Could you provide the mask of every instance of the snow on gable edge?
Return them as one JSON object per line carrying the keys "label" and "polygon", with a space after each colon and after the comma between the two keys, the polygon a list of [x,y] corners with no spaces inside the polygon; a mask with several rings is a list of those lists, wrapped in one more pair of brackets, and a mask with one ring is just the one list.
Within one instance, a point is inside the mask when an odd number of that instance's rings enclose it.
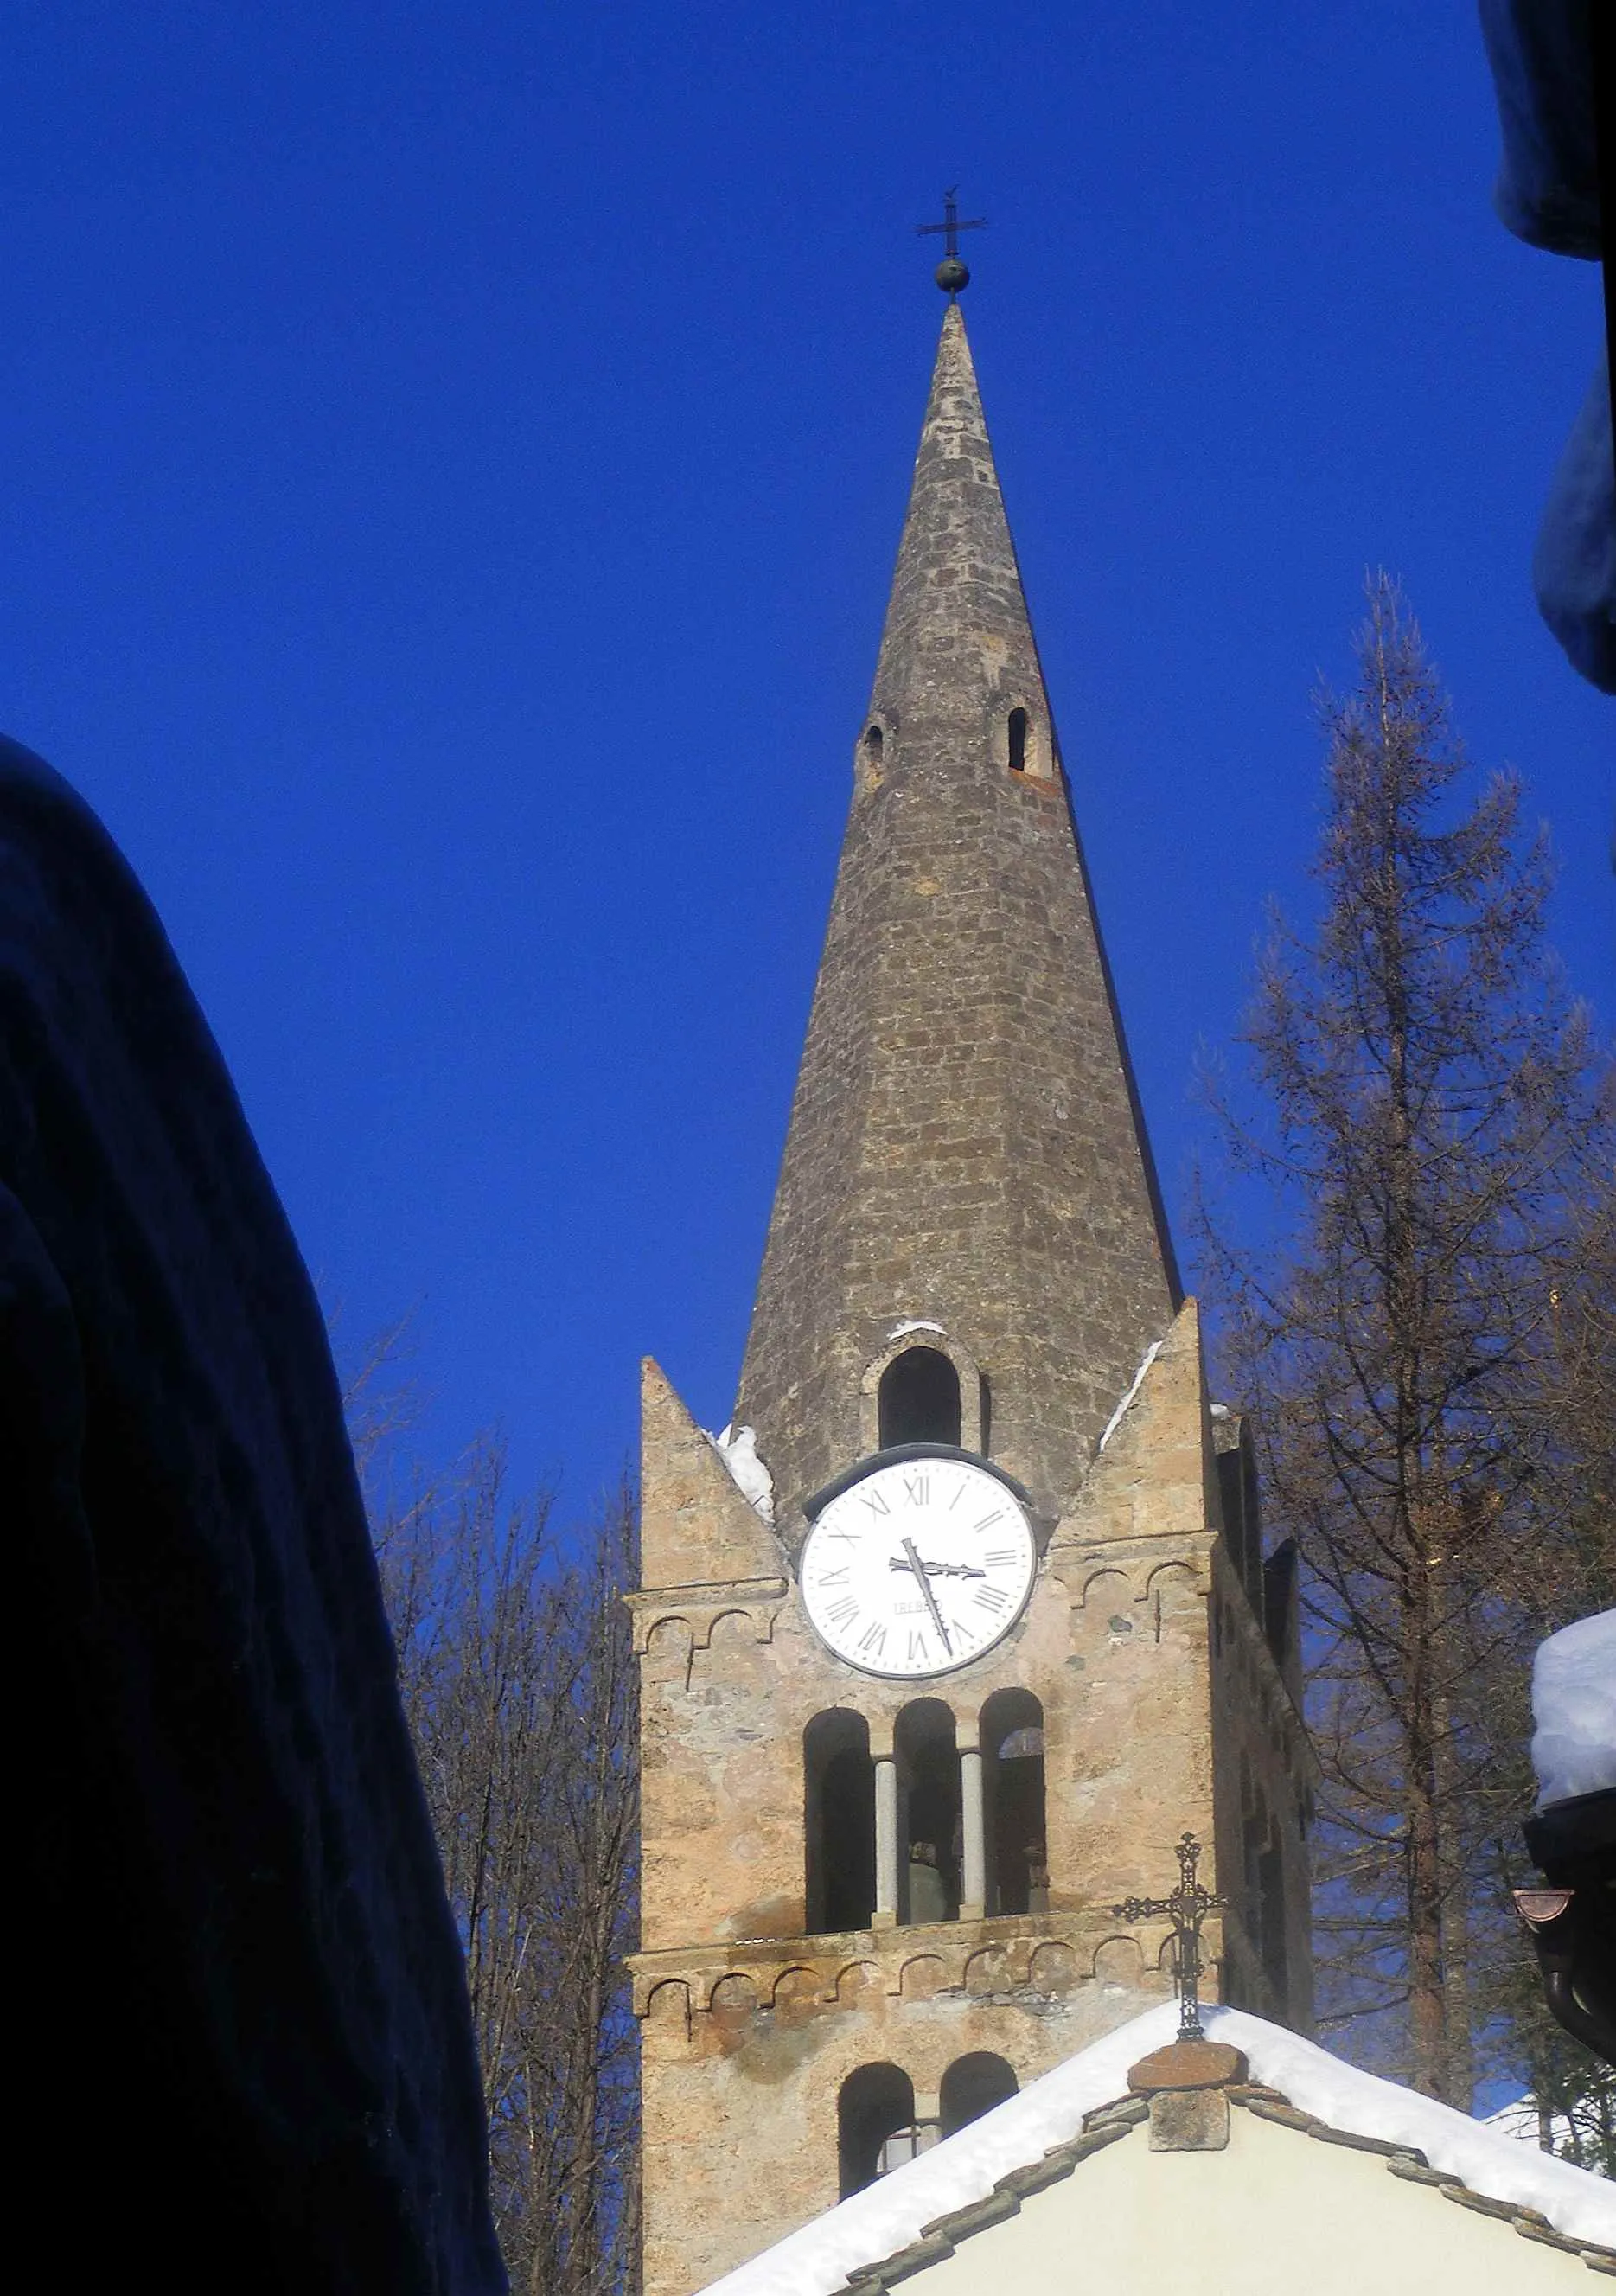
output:
{"label": "snow on gable edge", "polygon": [[1099,1439],[1097,1451],[1103,1452],[1136,1396],[1152,1365],[1165,1343],[1159,1339],[1148,1346],[1129,1387],[1113,1411]]}
{"label": "snow on gable edge", "polygon": [[[986,2199],[1002,2177],[1080,2136],[1086,2115],[1126,2096],[1130,2065],[1177,2037],[1177,2008],[1169,2002],[1153,2009],[1076,2054],[971,2126],[814,2220],[711,2284],[703,2296],[833,2296],[852,2277],[917,2241],[923,2226]],[[1281,2092],[1294,2107],[1341,2131],[1422,2151],[1432,2168],[1488,2198],[1539,2211],[1561,2234],[1604,2244],[1616,2244],[1616,2187],[1602,2177],[1522,2145],[1519,2140],[1411,2090],[1358,2070],[1293,2033],[1243,2012],[1211,2006],[1202,2012],[1209,2035],[1245,2052],[1254,2080]]]}
{"label": "snow on gable edge", "polygon": [[757,1453],[755,1431],[748,1424],[736,1428],[732,1421],[717,1435],[702,1429],[740,1491],[766,1524],[774,1527],[774,1488],[771,1472]]}

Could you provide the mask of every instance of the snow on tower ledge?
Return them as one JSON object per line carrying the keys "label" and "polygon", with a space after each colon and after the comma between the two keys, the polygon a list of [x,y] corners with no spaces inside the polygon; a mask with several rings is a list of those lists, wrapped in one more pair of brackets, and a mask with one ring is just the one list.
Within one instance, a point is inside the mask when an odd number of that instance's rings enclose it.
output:
{"label": "snow on tower ledge", "polygon": [[[1170,2002],[1154,2008],[1079,2054],[976,2122],[844,2202],[710,2286],[706,2296],[831,2296],[920,2242],[923,2229],[988,2200],[997,2185],[1082,2136],[1088,2116],[1128,2098],[1130,2068],[1176,2038],[1178,2011]],[[1245,2013],[1213,2006],[1202,2010],[1208,2038],[1243,2053],[1253,2083],[1281,2095],[1297,2123],[1336,2141],[1360,2138],[1374,2146],[1421,2156],[1437,2177],[1529,2218],[1533,2211],[1566,2239],[1603,2249],[1616,2243],[1616,2185],[1521,2144],[1517,2140],[1433,2100],[1353,2068],[1286,2030]],[[953,2232],[956,2238],[976,2226],[968,2220]]]}

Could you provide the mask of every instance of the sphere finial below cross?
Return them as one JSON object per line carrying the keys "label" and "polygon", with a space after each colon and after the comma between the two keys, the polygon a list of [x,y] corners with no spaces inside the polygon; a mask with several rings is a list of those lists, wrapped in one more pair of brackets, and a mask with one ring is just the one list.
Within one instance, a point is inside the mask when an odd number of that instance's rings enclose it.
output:
{"label": "sphere finial below cross", "polygon": [[944,234],[946,252],[934,275],[938,287],[953,298],[969,284],[971,273],[958,253],[957,236],[960,230],[985,227],[986,218],[961,219],[958,214],[956,187],[951,187],[944,195],[944,221],[916,227],[920,235]]}

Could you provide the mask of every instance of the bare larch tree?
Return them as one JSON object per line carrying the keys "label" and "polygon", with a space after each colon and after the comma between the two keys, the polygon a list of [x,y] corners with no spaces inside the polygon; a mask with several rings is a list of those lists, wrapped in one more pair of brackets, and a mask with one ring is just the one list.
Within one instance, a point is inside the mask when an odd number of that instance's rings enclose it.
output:
{"label": "bare larch tree", "polygon": [[1200,1243],[1206,1286],[1223,1310],[1225,1374],[1256,1407],[1270,1522],[1298,1540],[1304,1563],[1310,1716],[1325,1784],[1316,1847],[1321,2021],[1361,2054],[1468,2110],[1477,2069],[1474,2036],[1522,2057],[1518,2030],[1484,1978],[1510,1965],[1500,1858],[1513,1857],[1529,1802],[1524,1698],[1531,1643],[1549,1628],[1596,1605],[1599,1536],[1585,1501],[1588,1445],[1609,1438],[1608,1303],[1597,1271],[1611,1267],[1612,1111],[1610,1070],[1544,948],[1547,844],[1523,831],[1520,786],[1505,775],[1473,785],[1418,631],[1392,583],[1372,581],[1354,690],[1321,706],[1327,750],[1316,922],[1303,932],[1274,917],[1242,1037],[1247,1056],[1239,1081],[1215,1085],[1229,1163],[1226,1190],[1202,1189]]}

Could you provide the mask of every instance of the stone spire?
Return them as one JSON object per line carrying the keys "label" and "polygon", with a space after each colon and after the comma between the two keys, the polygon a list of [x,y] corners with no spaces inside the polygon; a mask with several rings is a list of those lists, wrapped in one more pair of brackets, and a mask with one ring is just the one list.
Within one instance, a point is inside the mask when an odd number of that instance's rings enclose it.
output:
{"label": "stone spire", "polygon": [[[800,1500],[874,1446],[871,1380],[901,1323],[941,1324],[958,1362],[980,1368],[991,1421],[981,1443],[1054,1515],[1079,1483],[1110,1415],[1175,1311],[1178,1285],[959,308],[946,312],[869,710],[856,750],[854,796],[742,1372],[736,1416],[755,1427],[788,1538]],[[976,1395],[965,1395],[966,1442],[978,1424]]]}

